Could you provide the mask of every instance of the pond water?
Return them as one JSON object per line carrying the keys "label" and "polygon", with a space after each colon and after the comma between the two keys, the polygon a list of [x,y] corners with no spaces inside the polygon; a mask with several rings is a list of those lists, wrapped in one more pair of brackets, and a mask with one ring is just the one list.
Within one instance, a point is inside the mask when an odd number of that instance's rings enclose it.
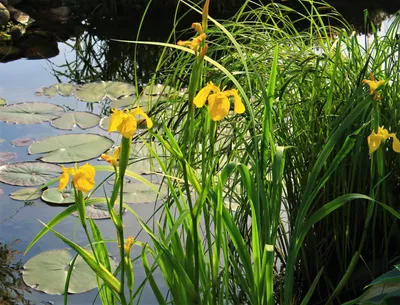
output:
{"label": "pond water", "polygon": [[[24,102],[48,102],[67,106],[73,109],[86,111],[86,103],[78,101],[73,97],[64,97],[58,96],[51,99],[47,97],[35,95],[36,89],[58,83],[52,72],[52,67],[74,59],[76,55],[72,47],[65,43],[59,43],[60,54],[52,60],[52,64],[45,60],[19,60],[0,65],[0,96],[6,100],[8,104]],[[13,245],[13,249],[23,252],[34,237],[43,228],[38,219],[46,223],[60,212],[65,207],[51,206],[38,199],[28,202],[12,200],[8,195],[21,187],[0,183],[0,188],[5,192],[0,198],[0,242],[4,244],[10,244],[17,239],[17,243]],[[31,161],[37,159],[38,155],[28,155],[28,146],[18,147],[11,145],[12,141],[19,138],[31,138],[36,141],[46,137],[70,133],[82,133],[79,127],[75,127],[73,131],[65,131],[54,128],[48,122],[37,124],[22,125],[0,122],[0,138],[6,140],[0,144],[0,152],[13,152],[18,156],[10,162]],[[56,230],[81,245],[86,245],[87,241],[77,217],[71,215],[55,227]],[[52,234],[48,234],[36,244],[26,256],[17,255],[15,259],[25,262],[32,257],[43,251],[61,248],[66,248],[65,244]],[[64,297],[57,295],[49,295],[32,290],[32,293],[25,293],[25,297],[34,304],[39,304],[43,302],[53,302],[60,305]],[[89,292],[69,296],[69,304],[92,304],[96,297],[96,289]],[[134,216],[130,213],[125,213],[126,234],[136,237],[139,232],[140,228]],[[105,239],[116,239],[115,232],[110,219],[96,221]],[[154,211],[154,204],[135,204],[134,208],[146,221]],[[155,300],[150,289],[145,289],[141,304],[154,304]],[[117,135],[110,135],[105,131],[97,127],[84,131],[90,133],[95,133],[111,137],[116,142]],[[145,278],[141,266],[136,266],[136,280],[138,284]],[[109,250],[111,256],[119,257],[117,243],[110,243]],[[134,256],[141,254],[141,249],[133,247],[132,252]],[[98,183],[108,176],[104,174],[95,176]],[[90,163],[105,165],[104,162],[93,159]],[[142,236],[140,239],[145,242],[150,241]],[[61,76],[61,81],[69,81]],[[94,113],[100,110],[95,106]],[[108,189],[112,188],[109,184]]]}

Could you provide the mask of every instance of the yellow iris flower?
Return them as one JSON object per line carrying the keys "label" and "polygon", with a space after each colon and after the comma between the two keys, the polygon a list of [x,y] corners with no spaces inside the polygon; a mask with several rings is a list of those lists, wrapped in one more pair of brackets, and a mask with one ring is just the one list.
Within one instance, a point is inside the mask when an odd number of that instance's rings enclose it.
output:
{"label": "yellow iris flower", "polygon": [[129,236],[125,245],[124,246],[124,250],[127,255],[129,255],[131,247],[132,247],[134,240],[132,236]]}
{"label": "yellow iris flower", "polygon": [[101,159],[104,160],[109,163],[114,167],[116,168],[119,157],[121,148],[119,145],[115,150],[113,154],[113,156],[107,155],[108,154],[103,154],[101,155]]}
{"label": "yellow iris flower", "polygon": [[234,101],[234,112],[240,114],[245,111],[245,107],[236,89],[226,90],[227,91],[221,90],[215,85],[210,81],[205,87],[200,90],[194,99],[193,103],[199,108],[204,106],[207,100],[208,101],[210,116],[213,121],[219,121],[229,113],[230,105],[229,97],[233,97]]}
{"label": "yellow iris flower", "polygon": [[393,142],[392,147],[395,152],[400,153],[400,142],[397,137],[395,133],[389,133],[387,129],[385,129],[383,125],[382,127],[378,127],[378,130],[376,134],[374,130],[368,137],[369,154],[370,153],[371,154],[378,149],[382,142],[384,144],[387,139],[392,138]]}
{"label": "yellow iris flower", "polygon": [[371,71],[370,76],[370,80],[365,79],[362,81],[363,83],[368,85],[370,89],[370,95],[374,95],[375,100],[376,99],[379,99],[379,95],[376,91],[381,85],[385,83],[385,80],[376,81]]}
{"label": "yellow iris flower", "polygon": [[187,47],[191,49],[197,53],[200,47],[202,41],[206,38],[206,34],[204,33],[201,34],[193,39],[192,41],[181,41],[181,40],[176,43],[180,46],[184,46]]}
{"label": "yellow iris flower", "polygon": [[153,124],[151,120],[143,110],[139,107],[135,108],[137,109],[131,110],[126,109],[122,110],[112,109],[112,114],[110,119],[110,123],[109,127],[108,132],[117,131],[122,134],[126,138],[131,138],[135,132],[137,128],[137,123],[136,116],[139,115],[143,116],[145,118],[148,128],[152,128]]}
{"label": "yellow iris flower", "polygon": [[95,184],[95,179],[94,181],[95,174],[95,170],[93,166],[88,163],[78,168],[67,168],[63,166],[62,167],[63,172],[60,177],[60,181],[59,185],[58,190],[63,190],[68,184],[70,176],[72,176],[72,183],[75,188],[76,189],[81,191],[87,193],[93,189]]}

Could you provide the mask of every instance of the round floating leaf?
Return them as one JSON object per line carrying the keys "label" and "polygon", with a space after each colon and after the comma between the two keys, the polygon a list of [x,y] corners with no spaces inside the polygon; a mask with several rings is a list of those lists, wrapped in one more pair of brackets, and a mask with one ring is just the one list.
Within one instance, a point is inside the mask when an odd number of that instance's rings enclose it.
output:
{"label": "round floating leaf", "polygon": [[33,200],[37,199],[41,197],[41,193],[40,189],[39,191],[35,188],[21,188],[23,189],[19,189],[16,191],[11,193],[10,196],[12,199],[20,201],[26,201]]}
{"label": "round floating leaf", "polygon": [[22,186],[37,186],[46,183],[60,175],[61,171],[60,167],[56,165],[52,164],[48,164],[41,162],[20,162],[0,166],[0,181],[7,184]]}
{"label": "round floating leaf", "polygon": [[58,95],[58,84],[56,84],[48,87],[44,87],[42,90],[43,94],[44,95],[50,98],[52,98]]}
{"label": "round floating leaf", "polygon": [[49,188],[44,191],[41,197],[43,201],[47,202],[52,204],[65,205],[73,204],[75,201],[74,195],[74,191],[72,190],[66,190],[60,191],[59,192],[57,188]]}
{"label": "round floating leaf", "polygon": [[28,152],[31,154],[47,153],[43,157],[39,158],[43,161],[53,163],[65,163],[85,161],[99,156],[113,145],[114,142],[106,137],[95,134],[66,134],[47,138],[40,140],[30,146]]}
{"label": "round floating leaf", "polygon": [[100,117],[96,115],[89,112],[70,112],[66,113],[52,121],[51,120],[51,125],[56,128],[66,130],[71,130],[77,125],[82,129],[87,129],[95,126],[99,124]]}
{"label": "round floating leaf", "polygon": [[[37,290],[50,294],[63,294],[66,279],[73,256],[68,250],[62,249],[43,252],[33,257],[24,265],[23,278],[27,285]],[[96,275],[83,259],[79,255],[75,262],[71,275],[68,292],[73,294],[86,292],[97,287]],[[111,269],[115,270],[116,266],[116,262],[110,258]]]}
{"label": "round floating leaf", "polygon": [[16,153],[8,152],[0,152],[0,165],[2,165],[7,163],[12,160],[17,157]]}
{"label": "round floating leaf", "polygon": [[154,202],[157,200],[161,200],[167,194],[166,187],[162,187],[159,191],[159,186],[155,186],[158,190],[159,194],[150,188],[150,187],[143,183],[130,183],[124,184],[123,195],[123,202],[128,203],[136,204],[143,203],[149,203]]}
{"label": "round floating leaf", "polygon": [[0,98],[0,106],[3,106],[7,104],[6,100],[2,98]]}
{"label": "round floating leaf", "polygon": [[[86,207],[86,218],[96,219],[98,220],[111,218],[108,209],[107,203],[105,201],[104,203],[100,203],[91,205]],[[72,213],[73,215],[78,217],[79,213],[77,211]],[[117,203],[114,208],[117,210],[118,208],[119,210],[119,206]],[[125,208],[124,211],[125,213]]]}
{"label": "round floating leaf", "polygon": [[111,117],[107,116],[101,119],[99,123],[99,127],[104,130],[108,130],[110,122],[110,118]]}
{"label": "round floating leaf", "polygon": [[25,103],[21,103],[8,105],[1,107],[0,117],[0,121],[4,121],[8,123],[25,124],[29,124],[40,123],[52,120],[58,117],[64,111],[62,107],[53,104],[40,102],[27,102]]}
{"label": "round floating leaf", "polygon": [[72,84],[66,83],[61,83],[59,84],[58,85],[58,93],[62,96],[71,96],[74,92],[76,87]]}
{"label": "round floating leaf", "polygon": [[105,83],[103,82],[95,82],[93,83],[88,83],[76,89],[74,94],[76,98],[82,101],[89,103],[98,102],[104,99],[106,95],[105,87]]}
{"label": "round floating leaf", "polygon": [[129,107],[136,104],[137,102],[137,96],[135,95],[130,95],[128,96],[124,96],[118,99],[114,100],[113,101],[110,105],[110,108],[116,108]]}
{"label": "round floating leaf", "polygon": [[136,89],[135,88],[132,84],[120,82],[114,82],[110,81],[105,83],[105,88],[107,96],[110,100],[115,100],[123,96],[131,95],[136,93]]}
{"label": "round floating leaf", "polygon": [[16,139],[11,142],[12,145],[17,147],[21,147],[28,146],[34,143],[35,141],[31,138],[18,138],[20,139]]}

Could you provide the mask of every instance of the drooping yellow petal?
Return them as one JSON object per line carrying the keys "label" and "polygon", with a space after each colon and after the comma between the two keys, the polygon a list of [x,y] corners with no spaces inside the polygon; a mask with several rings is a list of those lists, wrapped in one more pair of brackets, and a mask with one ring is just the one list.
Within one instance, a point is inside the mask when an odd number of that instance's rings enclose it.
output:
{"label": "drooping yellow petal", "polygon": [[374,132],[376,131],[372,131],[372,132],[368,138],[367,137],[369,149],[369,154],[371,154],[378,149],[382,141],[381,139],[383,139],[379,135]]}
{"label": "drooping yellow petal", "polygon": [[234,112],[240,114],[245,112],[245,107],[237,90],[236,89],[232,89],[225,92],[230,96],[233,96],[234,100]]}
{"label": "drooping yellow petal", "polygon": [[153,123],[152,121],[144,111],[139,107],[138,107],[130,112],[130,114],[134,116],[136,115],[140,115],[144,117],[146,121],[147,127],[149,129],[153,127]]}
{"label": "drooping yellow petal", "polygon": [[65,189],[68,184],[69,180],[69,176],[70,176],[67,172],[63,172],[60,177],[60,179],[58,189],[60,191],[64,189]]}
{"label": "drooping yellow petal", "polygon": [[110,118],[110,122],[108,130],[108,132],[118,131],[118,127],[122,122],[124,117],[126,117],[126,115],[123,111],[116,109],[112,109],[112,113],[113,112]]}
{"label": "drooping yellow petal", "polygon": [[207,98],[210,94],[212,90],[212,87],[208,85],[207,85],[199,91],[193,101],[194,105],[199,108],[203,107],[206,102]]}
{"label": "drooping yellow petal", "polygon": [[392,147],[395,152],[400,153],[400,142],[396,135],[395,134],[391,137],[393,138],[393,143]]}
{"label": "drooping yellow petal", "polygon": [[131,138],[135,132],[137,128],[137,122],[134,116],[130,115],[127,115],[123,120],[120,125],[117,126],[117,130],[121,133],[123,137],[127,138]]}
{"label": "drooping yellow petal", "polygon": [[230,104],[228,98],[225,94],[224,94],[220,92],[215,94],[211,94],[208,98],[209,110],[211,119],[214,121],[218,121],[225,117],[229,112]]}
{"label": "drooping yellow petal", "polygon": [[201,34],[193,39],[192,41],[179,41],[176,43],[180,46],[184,46],[187,47],[191,49],[197,53],[198,50],[202,41],[206,38],[206,34],[204,33]]}

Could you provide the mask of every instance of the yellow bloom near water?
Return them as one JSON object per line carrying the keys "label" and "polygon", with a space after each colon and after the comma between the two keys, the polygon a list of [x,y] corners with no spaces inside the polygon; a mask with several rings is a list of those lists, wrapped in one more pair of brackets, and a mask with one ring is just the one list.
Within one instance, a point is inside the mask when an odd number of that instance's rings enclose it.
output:
{"label": "yellow bloom near water", "polygon": [[371,154],[378,149],[381,144],[381,143],[385,143],[386,140],[392,138],[393,142],[392,147],[395,152],[400,153],[400,142],[397,137],[395,133],[389,133],[387,129],[385,129],[383,125],[382,127],[378,127],[378,130],[376,134],[374,130],[368,137],[367,141],[368,139],[369,153]]}
{"label": "yellow bloom near water", "polygon": [[379,99],[379,95],[378,92],[376,92],[379,87],[385,83],[385,80],[376,81],[373,74],[371,72],[370,75],[370,80],[365,79],[362,81],[363,83],[368,85],[370,89],[370,95],[374,95],[375,100],[376,99]]}
{"label": "yellow bloom near water", "polygon": [[101,159],[104,160],[109,163],[114,167],[116,168],[119,157],[121,149],[121,148],[119,145],[115,150],[113,154],[113,156],[107,155],[108,154],[103,154],[101,155]]}
{"label": "yellow bloom near water", "polygon": [[71,168],[67,168],[62,166],[63,173],[61,174],[60,179],[58,190],[63,190],[67,186],[69,182],[70,176],[72,176],[72,183],[75,189],[79,190],[86,193],[90,192],[94,187],[95,183],[94,179],[96,172],[93,166],[88,163],[78,168],[77,167]]}
{"label": "yellow bloom near water", "polygon": [[190,41],[178,41],[177,45],[187,47],[191,49],[197,53],[200,47],[203,40],[205,40],[207,34],[203,33],[201,34]]}
{"label": "yellow bloom near water", "polygon": [[211,82],[209,82],[205,87],[200,90],[194,99],[193,103],[199,108],[204,106],[207,100],[208,101],[209,109],[210,116],[213,121],[218,121],[225,117],[229,113],[230,105],[229,97],[232,97],[234,102],[234,112],[240,114],[245,111],[245,107],[237,90],[236,89],[226,90],[222,89],[222,90]]}
{"label": "yellow bloom near water", "polygon": [[124,138],[131,138],[135,132],[137,128],[137,121],[136,116],[143,116],[145,119],[147,124],[147,128],[152,128],[153,124],[151,120],[143,110],[139,107],[132,110],[126,109],[122,110],[112,109],[112,114],[110,120],[110,124],[107,132],[118,131]]}

